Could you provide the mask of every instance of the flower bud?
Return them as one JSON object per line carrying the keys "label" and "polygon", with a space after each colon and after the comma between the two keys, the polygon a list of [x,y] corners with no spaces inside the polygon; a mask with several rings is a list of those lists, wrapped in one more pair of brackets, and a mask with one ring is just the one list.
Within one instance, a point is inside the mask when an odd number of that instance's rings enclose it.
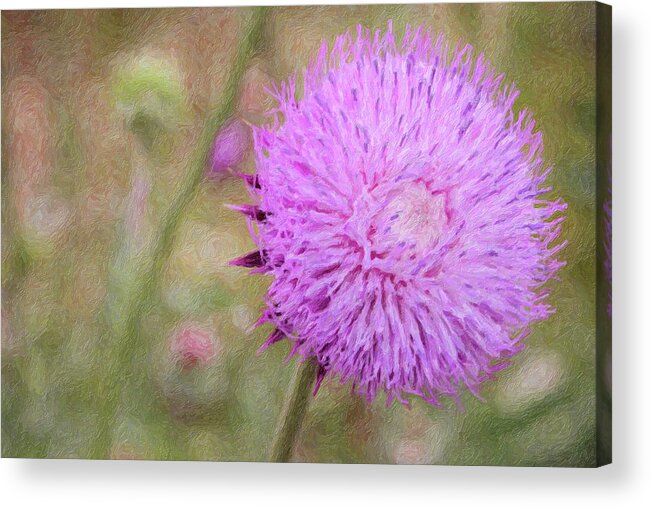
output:
{"label": "flower bud", "polygon": [[245,123],[238,119],[228,122],[217,134],[214,141],[211,159],[211,166],[209,172],[210,176],[217,177],[243,161],[251,140],[250,129]]}

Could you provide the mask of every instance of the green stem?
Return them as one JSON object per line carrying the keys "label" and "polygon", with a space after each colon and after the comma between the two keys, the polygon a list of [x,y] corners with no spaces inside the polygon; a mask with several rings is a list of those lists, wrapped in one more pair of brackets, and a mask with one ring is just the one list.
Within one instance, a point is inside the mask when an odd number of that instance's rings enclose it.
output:
{"label": "green stem", "polygon": [[269,461],[274,462],[287,462],[292,453],[297,435],[302,423],[307,409],[310,393],[313,388],[317,372],[317,366],[315,361],[311,359],[299,364],[289,389],[280,417],[272,445]]}
{"label": "green stem", "polygon": [[204,173],[215,134],[234,112],[236,96],[249,59],[258,51],[262,40],[267,7],[255,7],[244,35],[226,85],[222,102],[222,107],[209,116],[203,128],[184,179],[175,197],[161,221],[161,226],[153,247],[151,259],[136,283],[132,294],[125,303],[126,316],[114,331],[117,353],[108,363],[107,375],[99,390],[99,400],[103,405],[100,411],[100,424],[91,449],[91,458],[109,458],[111,446],[111,431],[125,386],[136,389],[141,386],[134,385],[134,378],[142,367],[135,359],[142,360],[143,344],[139,326],[143,317],[154,305],[155,296],[164,268],[171,252],[179,225],[187,206],[193,201],[204,178]]}

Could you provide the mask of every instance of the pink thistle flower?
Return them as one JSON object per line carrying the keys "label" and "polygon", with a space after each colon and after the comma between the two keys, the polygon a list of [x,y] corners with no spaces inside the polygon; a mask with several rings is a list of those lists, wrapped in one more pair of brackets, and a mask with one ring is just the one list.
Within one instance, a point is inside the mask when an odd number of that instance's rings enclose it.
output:
{"label": "pink thistle flower", "polygon": [[218,132],[214,140],[211,158],[210,176],[217,177],[228,171],[232,168],[240,164],[244,159],[251,140],[250,128],[240,120],[236,119],[229,122]]}
{"label": "pink thistle flower", "polygon": [[325,43],[303,74],[304,96],[297,100],[295,76],[271,92],[278,102],[271,125],[253,128],[257,175],[245,177],[256,204],[239,207],[248,219],[257,250],[232,262],[274,277],[266,298],[268,307],[257,324],[272,323],[275,327],[262,349],[286,338],[292,345],[290,355],[316,359],[320,366],[316,389],[325,375],[337,376],[370,401],[383,389],[388,403],[412,393],[437,406],[442,395],[456,398],[464,385],[477,396],[480,384],[508,364],[506,359],[518,352],[533,323],[548,318],[554,310],[545,300],[549,293],[544,284],[565,264],[554,257],[566,243],[558,243],[565,204],[542,197],[552,188],[543,184],[551,168],[542,165],[543,142],[528,111],[513,112],[518,91],[492,69],[482,55],[473,60],[470,46],[458,46],[451,54],[443,36],[433,39],[428,31],[407,28],[402,44],[396,43],[390,22],[387,34],[357,27],[357,36],[339,35],[330,51]]}
{"label": "pink thistle flower", "polygon": [[210,332],[192,325],[188,325],[183,327],[172,336],[170,349],[173,356],[184,368],[189,369],[201,365],[209,363],[216,355],[214,338]]}

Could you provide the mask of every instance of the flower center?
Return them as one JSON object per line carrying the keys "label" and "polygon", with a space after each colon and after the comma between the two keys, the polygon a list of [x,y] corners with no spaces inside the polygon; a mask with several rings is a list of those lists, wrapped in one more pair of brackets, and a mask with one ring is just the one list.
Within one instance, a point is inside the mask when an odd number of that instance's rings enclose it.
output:
{"label": "flower center", "polygon": [[448,214],[446,209],[447,197],[444,191],[430,192],[423,183],[410,182],[391,198],[386,208],[382,214],[386,219],[385,233],[389,239],[412,246],[418,251],[422,251],[433,244],[442,234],[448,222]]}

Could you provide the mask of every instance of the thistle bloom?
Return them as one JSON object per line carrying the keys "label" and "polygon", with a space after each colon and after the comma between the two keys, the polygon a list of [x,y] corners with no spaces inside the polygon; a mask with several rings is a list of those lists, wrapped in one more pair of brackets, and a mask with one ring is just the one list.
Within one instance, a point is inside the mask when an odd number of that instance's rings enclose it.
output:
{"label": "thistle bloom", "polygon": [[258,249],[232,263],[274,277],[266,298],[268,308],[258,322],[276,326],[263,348],[286,338],[302,359],[315,358],[319,365],[317,387],[325,375],[337,376],[370,401],[383,389],[388,403],[412,393],[438,406],[441,396],[457,397],[464,385],[478,397],[478,386],[507,364],[507,358],[519,351],[532,323],[546,319],[554,310],[544,301],[549,291],[543,287],[563,264],[554,256],[565,244],[557,242],[565,204],[542,197],[552,189],[543,184],[551,168],[543,167],[541,134],[534,131],[534,121],[528,111],[512,111],[518,93],[514,86],[502,86],[503,77],[496,74],[481,54],[475,61],[470,46],[459,46],[451,53],[442,35],[435,39],[423,29],[407,30],[401,45],[396,42],[390,23],[385,35],[358,27],[356,38],[349,33],[339,36],[330,51],[325,43],[303,74],[303,98],[296,98],[296,83],[293,77],[272,92],[278,103],[271,124],[253,129],[257,174],[245,177],[256,204],[235,207],[246,215]]}

